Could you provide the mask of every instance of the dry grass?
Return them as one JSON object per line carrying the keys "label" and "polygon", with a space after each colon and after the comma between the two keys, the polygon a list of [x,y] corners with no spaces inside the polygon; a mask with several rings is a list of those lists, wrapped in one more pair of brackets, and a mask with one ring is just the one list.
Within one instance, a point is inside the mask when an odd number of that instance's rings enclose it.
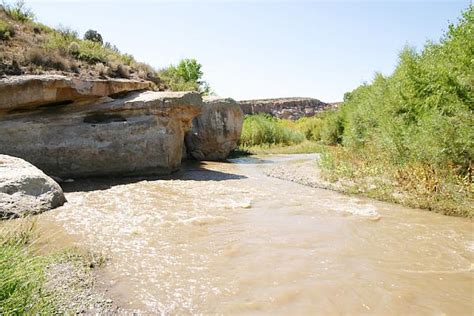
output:
{"label": "dry grass", "polygon": [[448,215],[474,218],[474,185],[470,179],[469,175],[463,177],[455,173],[452,168],[438,168],[431,165],[421,163],[399,164],[393,164],[389,156],[385,157],[379,153],[375,154],[366,150],[358,152],[348,150],[342,147],[327,147],[324,151],[321,161],[322,173],[325,179],[333,182],[352,183],[345,188],[347,192],[360,194],[377,199],[401,204],[407,206],[426,209]]}
{"label": "dry grass", "polygon": [[250,147],[239,147],[239,152],[243,155],[260,155],[283,154],[292,154],[315,153],[320,153],[324,146],[319,143],[311,141],[306,140],[298,144],[285,146],[283,145],[254,146]]}
{"label": "dry grass", "polygon": [[131,55],[122,53],[114,46],[108,43],[103,44],[81,39],[76,31],[66,27],[59,27],[55,29],[34,21],[24,7],[17,10],[13,5],[6,10],[4,6],[0,5],[0,75],[38,74],[51,73],[63,74],[88,78],[122,78],[151,81],[156,84],[156,89],[162,90],[166,89],[166,85],[161,81],[155,69],[148,65],[136,62]]}

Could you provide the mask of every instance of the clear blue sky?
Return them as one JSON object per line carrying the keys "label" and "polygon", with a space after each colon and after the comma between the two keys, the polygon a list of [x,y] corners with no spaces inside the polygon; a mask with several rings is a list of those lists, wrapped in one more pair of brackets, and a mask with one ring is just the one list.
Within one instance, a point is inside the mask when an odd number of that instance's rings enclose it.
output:
{"label": "clear blue sky", "polygon": [[429,39],[438,40],[450,22],[456,22],[462,10],[469,6],[469,0],[433,1],[268,1],[114,1],[110,0],[94,1],[59,1],[27,0],[27,5],[34,10],[39,21],[51,26],[68,25],[83,34],[88,29],[98,30],[106,40],[116,45],[124,52],[133,54],[137,60],[146,62],[156,67],[162,67],[186,57],[196,58],[202,64],[206,79],[218,95],[239,99],[296,96],[313,97],[326,101],[340,101],[345,92],[352,90],[365,81],[370,81],[376,70],[388,75],[394,69],[399,51],[407,44],[420,48]]}

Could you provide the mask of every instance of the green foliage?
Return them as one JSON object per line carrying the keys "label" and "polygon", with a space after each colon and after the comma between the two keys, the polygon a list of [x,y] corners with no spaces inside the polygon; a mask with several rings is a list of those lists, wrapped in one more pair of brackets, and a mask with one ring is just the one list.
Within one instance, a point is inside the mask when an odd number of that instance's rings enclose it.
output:
{"label": "green foliage", "polygon": [[288,126],[286,121],[282,120],[266,115],[258,114],[260,115],[250,115],[245,117],[241,136],[240,143],[243,147],[262,146],[289,145],[301,143],[305,138],[304,134],[301,132]]}
{"label": "green foliage", "polygon": [[4,1],[2,3],[3,10],[13,19],[20,22],[24,23],[27,22],[31,22],[34,20],[35,16],[31,9],[27,8],[25,5],[25,1],[23,0],[19,0],[10,5],[8,2]]}
{"label": "green foliage", "polygon": [[207,82],[201,80],[203,75],[202,66],[196,59],[183,59],[175,66],[171,65],[167,68],[160,71],[160,76],[163,80],[169,87],[172,91],[198,91],[206,95],[210,93],[210,88]]}
{"label": "green foliage", "polygon": [[91,64],[99,63],[106,63],[108,59],[110,52],[106,49],[99,43],[86,40],[79,42],[79,51],[73,55],[78,59],[85,61]]}
{"label": "green foliage", "polygon": [[29,246],[31,241],[32,227],[0,232],[0,314],[5,315],[20,315],[24,314],[53,313],[54,311],[51,304],[46,296],[42,292],[42,286],[44,282],[44,269],[47,263],[45,258],[34,254]]}
{"label": "green foliage", "polygon": [[0,40],[9,40],[15,35],[15,31],[13,27],[7,23],[1,20],[0,21]]}
{"label": "green foliage", "polygon": [[323,120],[320,130],[320,138],[323,143],[327,145],[333,145],[340,144],[342,139],[342,135],[344,130],[343,117],[340,112],[327,112]]}
{"label": "green foliage", "polygon": [[103,44],[103,39],[101,35],[101,34],[94,30],[88,30],[84,35],[84,40],[88,40],[93,42]]}
{"label": "green foliage", "polygon": [[294,125],[296,129],[300,131],[304,134],[306,139],[312,141],[320,141],[321,139],[321,132],[322,128],[323,120],[321,116],[315,116],[313,117],[304,117],[297,120]]}
{"label": "green foliage", "polygon": [[270,145],[266,144],[247,147],[240,146],[239,149],[232,154],[234,158],[243,156],[254,155],[284,154],[294,154],[315,153],[319,153],[323,151],[324,146],[317,142],[305,140],[302,142],[297,144],[289,145]]}
{"label": "green foliage", "polygon": [[350,147],[370,145],[381,151],[389,152],[395,163],[421,162],[442,167],[453,165],[466,174],[474,155],[473,143],[474,135],[472,112],[474,108],[474,70],[472,62],[474,58],[474,27],[473,10],[470,6],[457,26],[450,25],[448,33],[437,43],[428,43],[420,54],[408,47],[401,52],[399,63],[393,75],[388,78],[378,74],[370,85],[364,85],[351,92],[344,105],[345,118],[346,122],[343,138],[344,145]]}
{"label": "green foliage", "polygon": [[[344,104],[337,114],[328,116],[323,122],[327,125],[322,129],[321,138],[327,143],[342,143],[345,148],[345,155],[330,153],[325,161],[332,161],[326,167],[341,176],[358,177],[374,175],[367,170],[379,170],[379,175],[385,174],[415,196],[422,200],[424,196],[428,202],[423,205],[433,209],[446,207],[445,212],[465,216],[466,212],[458,210],[457,206],[472,198],[472,170],[474,151],[474,10],[472,5],[463,14],[457,25],[450,25],[447,32],[438,43],[428,42],[420,53],[409,47],[404,48],[400,54],[398,65],[392,75],[387,77],[377,74],[372,82],[361,86],[344,96]],[[433,201],[444,201],[443,207]]]}

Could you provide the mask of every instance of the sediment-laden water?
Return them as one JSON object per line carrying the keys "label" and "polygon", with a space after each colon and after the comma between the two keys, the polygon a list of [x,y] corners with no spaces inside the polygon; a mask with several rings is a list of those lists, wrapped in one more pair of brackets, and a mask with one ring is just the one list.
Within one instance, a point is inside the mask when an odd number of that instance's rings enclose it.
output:
{"label": "sediment-laden water", "polygon": [[471,221],[340,194],[332,191],[316,189],[265,176],[264,169],[292,159],[315,159],[310,155],[296,155],[283,158],[242,158],[229,163],[188,164],[182,172],[165,179],[80,180],[66,186],[68,204],[39,216],[38,226],[59,246],[75,244],[105,253],[111,259],[100,274],[115,301],[125,308],[150,313],[177,314],[201,313],[295,315],[300,314],[434,314],[469,315],[473,314],[474,274],[474,227]]}

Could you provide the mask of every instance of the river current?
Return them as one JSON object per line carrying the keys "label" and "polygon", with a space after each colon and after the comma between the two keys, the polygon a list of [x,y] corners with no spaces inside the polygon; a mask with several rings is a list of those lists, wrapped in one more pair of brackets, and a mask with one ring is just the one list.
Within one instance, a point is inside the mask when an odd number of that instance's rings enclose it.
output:
{"label": "river current", "polygon": [[470,220],[445,216],[429,212],[313,188],[265,176],[262,170],[293,159],[316,159],[315,155],[291,155],[282,157],[240,158],[228,163],[187,163],[180,172],[165,178],[141,178],[78,180],[64,186],[68,202],[64,206],[39,216],[38,226],[58,246],[78,245],[106,254],[109,260],[100,274],[114,300],[126,309],[155,314],[189,314],[346,315],[366,314],[383,315],[445,315],[473,315],[474,307],[474,225]]}

